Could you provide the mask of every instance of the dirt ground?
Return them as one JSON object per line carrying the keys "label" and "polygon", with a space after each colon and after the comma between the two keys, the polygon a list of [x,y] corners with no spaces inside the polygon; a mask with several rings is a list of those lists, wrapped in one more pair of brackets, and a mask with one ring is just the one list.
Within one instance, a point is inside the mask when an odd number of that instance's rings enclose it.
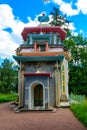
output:
{"label": "dirt ground", "polygon": [[62,108],[58,108],[56,111],[56,112],[27,112],[16,113],[13,111],[11,106],[10,103],[3,103],[5,104],[0,104],[0,130],[87,130],[87,128],[86,128],[75,118],[73,114],[70,110],[71,109]]}

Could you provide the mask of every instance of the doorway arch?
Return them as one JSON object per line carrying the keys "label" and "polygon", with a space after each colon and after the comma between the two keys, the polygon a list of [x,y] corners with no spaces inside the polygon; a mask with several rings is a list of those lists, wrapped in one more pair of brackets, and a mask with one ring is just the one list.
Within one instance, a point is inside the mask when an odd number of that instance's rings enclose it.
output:
{"label": "doorway arch", "polygon": [[38,107],[43,108],[45,107],[45,102],[44,98],[45,100],[45,95],[44,84],[43,84],[39,81],[38,80],[34,81],[34,82],[30,84],[29,88],[29,92],[28,105],[28,109],[34,109]]}
{"label": "doorway arch", "polygon": [[34,107],[43,106],[43,86],[41,84],[37,84],[34,88]]}

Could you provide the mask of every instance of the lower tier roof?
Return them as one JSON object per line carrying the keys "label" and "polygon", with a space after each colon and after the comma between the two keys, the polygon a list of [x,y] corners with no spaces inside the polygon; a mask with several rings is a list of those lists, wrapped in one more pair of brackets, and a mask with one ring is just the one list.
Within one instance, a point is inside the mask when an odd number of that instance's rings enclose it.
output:
{"label": "lower tier roof", "polygon": [[31,62],[44,61],[56,61],[64,58],[64,55],[59,55],[61,56],[13,56],[13,57],[18,63],[21,62]]}

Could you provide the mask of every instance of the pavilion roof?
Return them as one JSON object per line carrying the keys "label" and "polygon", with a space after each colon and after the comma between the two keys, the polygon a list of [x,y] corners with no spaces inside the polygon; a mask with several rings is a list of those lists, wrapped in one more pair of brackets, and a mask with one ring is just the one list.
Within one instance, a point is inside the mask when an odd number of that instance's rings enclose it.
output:
{"label": "pavilion roof", "polygon": [[65,39],[66,35],[65,29],[64,31],[61,27],[57,26],[53,26],[43,27],[37,26],[39,27],[25,27],[22,32],[21,34],[25,42],[26,40],[26,38],[27,34],[32,33],[41,33],[39,32],[46,33],[50,33],[51,32],[55,33],[59,33],[61,38],[61,42],[62,41]]}

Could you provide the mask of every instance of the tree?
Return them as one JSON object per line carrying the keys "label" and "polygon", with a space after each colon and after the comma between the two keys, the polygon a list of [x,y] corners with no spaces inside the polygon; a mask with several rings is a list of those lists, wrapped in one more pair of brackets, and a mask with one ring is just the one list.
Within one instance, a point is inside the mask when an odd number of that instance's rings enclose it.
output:
{"label": "tree", "polygon": [[51,14],[53,19],[50,23],[51,26],[54,26],[52,25],[57,26],[61,26],[65,23],[65,19],[64,18],[61,14],[60,10],[58,8],[54,7],[53,6],[53,11],[51,11],[51,13],[49,14]]}
{"label": "tree", "polygon": [[78,36],[72,36],[71,38],[67,39],[64,41],[64,45],[70,50],[72,58],[71,62],[69,64],[69,88],[70,92],[77,93],[75,94],[80,94],[87,95],[87,79],[86,81],[87,73],[87,39],[83,37],[83,36],[79,34]]}
{"label": "tree", "polygon": [[87,51],[87,39],[86,38],[82,38],[84,37],[80,34],[76,35],[78,36],[72,36],[69,38],[65,40],[64,40],[63,44],[64,44],[66,48],[68,48],[71,53],[72,59],[72,64],[80,65],[83,66],[83,59],[85,63],[86,61],[87,55],[86,57]]}
{"label": "tree", "polygon": [[1,64],[0,71],[0,78],[1,76],[0,80],[1,78],[0,83],[0,92],[4,93],[8,93],[12,91],[16,91],[17,85],[17,70],[15,69],[13,69],[13,62],[11,62],[7,59],[4,59],[3,63]]}
{"label": "tree", "polygon": [[53,9],[50,14],[52,15],[52,20],[49,24],[52,26],[61,26],[66,30],[67,34],[67,36],[71,35],[70,30],[68,28],[70,22],[67,18],[67,16],[62,14],[62,13],[58,8],[54,7],[53,8]]}
{"label": "tree", "polygon": [[52,20],[50,23],[51,26],[61,26],[65,28],[63,29],[65,29],[67,33],[67,37],[64,41],[63,43],[66,48],[70,51],[72,59],[69,63],[69,91],[77,94],[83,94],[87,95],[87,78],[86,80],[87,74],[87,38],[85,38],[80,34],[76,36],[72,35],[69,29],[68,30],[68,26],[70,22],[70,21],[67,20],[66,15],[64,17],[62,14],[59,10],[58,8],[54,7],[52,12],[51,13],[53,19]]}

